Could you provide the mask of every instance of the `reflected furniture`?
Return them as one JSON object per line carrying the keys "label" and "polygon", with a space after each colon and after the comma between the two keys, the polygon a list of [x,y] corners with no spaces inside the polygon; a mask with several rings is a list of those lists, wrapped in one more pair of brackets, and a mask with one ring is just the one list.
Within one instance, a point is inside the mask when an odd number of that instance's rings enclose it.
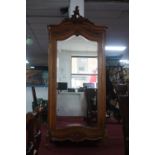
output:
{"label": "reflected furniture", "polygon": [[92,126],[96,125],[97,121],[97,89],[90,88],[86,88],[85,90],[85,94],[87,103],[87,113],[86,120],[88,124],[88,125]]}
{"label": "reflected furniture", "polygon": [[36,91],[34,86],[32,86],[32,93],[33,99],[32,106],[33,112],[39,112],[40,118],[41,116],[41,121],[46,122],[47,122],[48,108],[48,101],[41,98],[39,99],[37,99]]}
{"label": "reflected furniture", "polygon": [[41,123],[40,120],[40,112],[38,111],[34,112],[30,112],[26,114],[26,155],[37,155],[38,153],[39,148],[41,140],[41,136],[40,123]]}
{"label": "reflected furniture", "polygon": [[37,106],[38,106],[36,93],[35,88],[36,87],[32,86],[32,94],[33,98],[32,107],[33,112]]}
{"label": "reflected furniture", "polygon": [[[93,23],[79,14],[78,6],[76,6],[74,13],[71,18],[67,18],[63,20],[60,24],[56,25],[48,25],[49,40],[48,57],[49,84],[48,89],[48,122],[49,136],[50,140],[55,141],[60,141],[69,140],[73,141],[94,140],[99,140],[104,139],[105,133],[104,128],[105,130],[105,121],[106,97],[105,86],[106,88],[105,79],[105,54],[104,50],[105,42],[105,38],[106,26],[97,26]],[[70,48],[76,47],[74,50],[78,50],[76,49],[82,45],[85,40],[86,43],[91,42],[95,42],[98,64],[97,63],[98,88],[96,97],[98,105],[97,103],[96,125],[92,127],[93,126],[87,125],[81,125],[78,123],[72,123],[66,126],[59,128],[57,125],[58,116],[57,109],[59,103],[58,99],[60,94],[58,94],[57,87],[57,82],[63,80],[65,80],[61,82],[65,82],[70,75],[68,74],[64,75],[64,69],[63,68],[59,70],[59,67],[65,67],[65,65],[62,65],[58,56],[63,52],[59,52],[59,42],[65,41],[64,45],[67,45],[67,41],[71,40],[73,36],[78,39],[81,35],[84,41],[78,41],[81,44],[76,46],[74,45],[69,45]],[[65,108],[65,104],[69,104],[67,103],[72,101],[66,101],[62,107]],[[66,66],[67,73],[68,73],[70,66]],[[62,77],[58,81],[59,72]],[[71,105],[74,105],[76,101],[73,100]],[[63,55],[67,58],[67,53]],[[82,53],[87,54],[86,50]],[[83,52],[79,52],[78,55]],[[80,102],[76,104],[81,104]],[[58,64],[59,61],[59,66]]]}
{"label": "reflected furniture", "polygon": [[128,87],[127,84],[121,83],[123,84],[119,83],[121,84],[115,84],[114,87],[117,95],[128,95],[129,93]]}
{"label": "reflected furniture", "polygon": [[125,155],[129,155],[129,96],[127,95],[119,95],[118,97],[120,112],[122,117],[123,123],[123,129],[124,141],[125,151]]}

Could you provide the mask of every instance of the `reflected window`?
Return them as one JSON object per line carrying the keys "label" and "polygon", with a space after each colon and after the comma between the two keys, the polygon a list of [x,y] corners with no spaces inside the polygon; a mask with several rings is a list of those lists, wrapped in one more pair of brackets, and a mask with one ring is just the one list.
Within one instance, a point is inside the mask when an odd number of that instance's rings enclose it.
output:
{"label": "reflected window", "polygon": [[98,73],[97,64],[97,57],[74,57],[76,56],[72,57],[72,65],[71,80],[71,84],[73,88],[78,88],[83,87],[83,83],[94,83],[95,88],[96,88],[97,78]]}

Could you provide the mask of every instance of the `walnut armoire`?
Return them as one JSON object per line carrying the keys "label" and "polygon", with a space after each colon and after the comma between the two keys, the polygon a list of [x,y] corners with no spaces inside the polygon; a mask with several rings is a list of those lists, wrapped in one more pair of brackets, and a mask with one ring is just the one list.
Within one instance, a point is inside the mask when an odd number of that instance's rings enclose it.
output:
{"label": "walnut armoire", "polygon": [[[49,134],[50,140],[57,141],[69,140],[74,141],[93,140],[104,139],[105,131],[105,122],[106,100],[106,85],[105,57],[104,47],[105,45],[105,36],[106,26],[97,26],[84,17],[80,16],[79,11],[77,6],[71,18],[64,19],[60,24],[56,25],[48,25],[49,39],[48,62],[49,81],[48,90],[48,118]],[[57,64],[58,58],[57,60],[58,52],[58,41],[62,41],[67,39],[72,36],[81,36],[88,40],[93,41],[97,43],[97,62],[98,68],[97,66],[98,71],[97,104],[97,121],[96,126],[79,125],[71,124],[62,128],[57,127],[57,90]]]}

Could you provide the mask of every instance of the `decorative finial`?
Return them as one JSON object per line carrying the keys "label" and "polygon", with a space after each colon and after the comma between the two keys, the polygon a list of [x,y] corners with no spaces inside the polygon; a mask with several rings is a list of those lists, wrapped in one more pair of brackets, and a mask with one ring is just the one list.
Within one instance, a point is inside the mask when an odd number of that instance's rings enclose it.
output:
{"label": "decorative finial", "polygon": [[72,16],[73,18],[77,18],[81,17],[79,11],[79,6],[76,6],[75,9],[74,14]]}
{"label": "decorative finial", "polygon": [[74,14],[70,17],[72,18],[68,18],[64,19],[63,23],[64,22],[65,22],[69,21],[74,23],[78,23],[89,22],[90,24],[94,24],[88,20],[88,19],[81,16],[79,12],[79,6],[76,6],[74,11],[73,12]]}

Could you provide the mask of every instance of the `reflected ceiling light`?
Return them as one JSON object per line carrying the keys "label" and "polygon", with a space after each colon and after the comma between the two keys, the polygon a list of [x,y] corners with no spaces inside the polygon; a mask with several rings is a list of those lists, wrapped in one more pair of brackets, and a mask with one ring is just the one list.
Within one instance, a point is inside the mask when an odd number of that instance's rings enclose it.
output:
{"label": "reflected ceiling light", "polygon": [[26,64],[29,64],[29,62],[30,61],[26,60]]}
{"label": "reflected ceiling light", "polygon": [[32,66],[29,68],[33,69],[36,67]]}
{"label": "reflected ceiling light", "polygon": [[124,64],[129,64],[129,60],[125,59],[122,59],[118,61],[121,63]]}
{"label": "reflected ceiling light", "polygon": [[105,50],[108,51],[124,51],[126,48],[126,46],[105,46]]}
{"label": "reflected ceiling light", "polygon": [[27,46],[28,45],[32,45],[33,44],[33,40],[31,38],[27,38],[26,41]]}

